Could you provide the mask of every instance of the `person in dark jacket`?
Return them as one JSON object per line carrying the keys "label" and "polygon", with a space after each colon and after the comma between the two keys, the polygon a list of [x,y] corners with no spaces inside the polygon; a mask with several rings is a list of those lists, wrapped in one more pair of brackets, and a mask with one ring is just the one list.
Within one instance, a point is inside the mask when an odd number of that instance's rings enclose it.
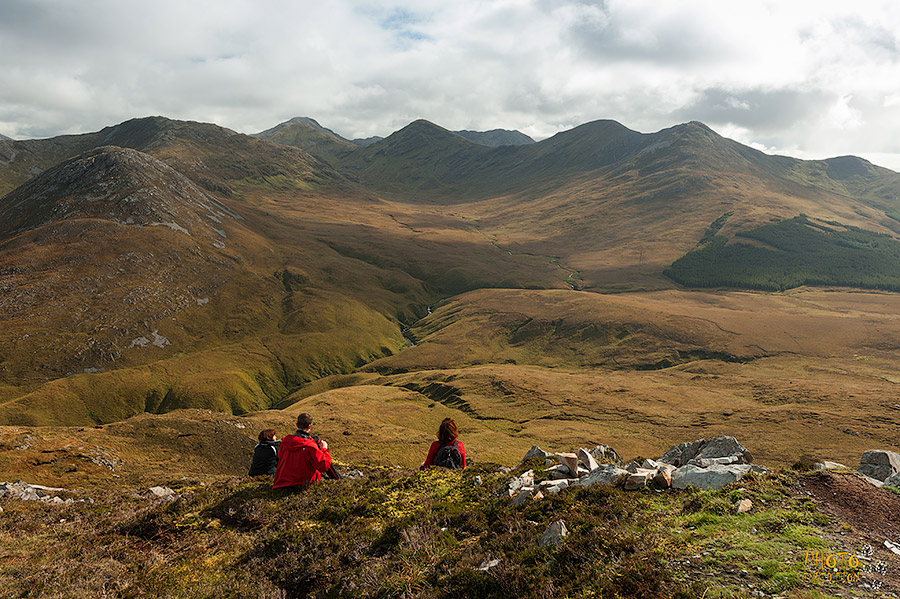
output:
{"label": "person in dark jacket", "polygon": [[[444,419],[439,427],[437,435],[438,440],[432,443],[425,461],[421,467],[421,469],[427,468],[433,466],[438,466],[451,467],[458,470],[466,467],[466,459],[465,448],[462,442],[458,440],[458,428],[454,420],[448,417]],[[445,455],[449,453],[440,451],[443,447],[454,448],[457,450],[461,463],[450,466],[446,461]],[[449,452],[450,455],[455,457],[456,454]]]}
{"label": "person in dark jacket", "polygon": [[278,454],[278,462],[274,480],[273,489],[287,487],[304,485],[321,480],[322,474],[334,470],[331,463],[331,457],[327,442],[318,439],[309,433],[313,419],[309,413],[301,413],[297,419],[297,432],[293,435],[287,435],[282,439]]}
{"label": "person in dark jacket", "polygon": [[271,476],[275,474],[277,465],[278,457],[279,442],[274,429],[265,429],[259,433],[258,439],[259,443],[255,446],[253,456],[249,472],[249,476],[269,475]]}

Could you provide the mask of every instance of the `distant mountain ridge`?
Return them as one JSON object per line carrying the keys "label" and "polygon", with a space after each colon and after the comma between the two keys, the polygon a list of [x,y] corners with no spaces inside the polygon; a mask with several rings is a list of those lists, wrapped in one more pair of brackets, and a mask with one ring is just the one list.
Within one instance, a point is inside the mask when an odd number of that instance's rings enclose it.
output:
{"label": "distant mountain ridge", "polygon": [[455,131],[457,134],[475,143],[491,147],[497,147],[511,145],[523,145],[535,143],[532,138],[516,130],[495,129],[488,131],[477,131],[463,130]]}
{"label": "distant mountain ridge", "polygon": [[[900,239],[900,175],[851,156],[813,162],[768,155],[721,136],[699,122],[686,123],[653,133],[640,133],[612,120],[592,121],[536,143],[490,147],[421,119],[382,139],[360,147],[308,118],[299,118],[268,131],[269,136],[317,145],[315,153],[212,125],[146,116],[82,135],[23,141],[0,141],[0,195],[0,245],[0,422],[106,422],[140,412],[191,406],[238,412],[276,405],[295,389],[323,376],[349,373],[405,347],[403,332],[442,300],[471,290],[538,289],[605,291],[663,290],[687,284],[765,284],[780,290],[800,280],[842,285],[879,285],[888,272],[876,264],[864,282],[831,271],[828,279],[802,278],[768,268],[753,271],[753,281],[734,276],[764,252],[728,249],[786,235],[828,250],[822,264],[838,263],[835,258],[868,259],[884,235]],[[736,257],[717,278],[703,277],[720,256]],[[664,272],[685,255],[703,249],[680,270]],[[472,332],[491,344],[489,331],[483,327]],[[793,253],[778,263],[797,270]],[[775,221],[793,224],[762,230]]]}

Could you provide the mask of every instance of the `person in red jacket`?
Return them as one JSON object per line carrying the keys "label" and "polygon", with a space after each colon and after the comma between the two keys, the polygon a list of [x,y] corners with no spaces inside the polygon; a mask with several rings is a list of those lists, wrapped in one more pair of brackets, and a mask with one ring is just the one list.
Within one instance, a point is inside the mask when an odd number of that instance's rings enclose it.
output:
{"label": "person in red jacket", "polygon": [[454,469],[460,469],[465,468],[466,464],[465,448],[462,442],[458,440],[458,428],[453,419],[448,417],[443,420],[438,430],[438,440],[432,443],[425,461],[421,467],[422,469],[433,466],[439,466]]}
{"label": "person in red jacket", "polygon": [[313,419],[309,413],[300,413],[297,419],[297,432],[293,435],[287,435],[283,437],[278,451],[278,460],[272,489],[303,485],[321,480],[323,474],[332,469],[331,458],[327,442],[318,440],[309,433]]}

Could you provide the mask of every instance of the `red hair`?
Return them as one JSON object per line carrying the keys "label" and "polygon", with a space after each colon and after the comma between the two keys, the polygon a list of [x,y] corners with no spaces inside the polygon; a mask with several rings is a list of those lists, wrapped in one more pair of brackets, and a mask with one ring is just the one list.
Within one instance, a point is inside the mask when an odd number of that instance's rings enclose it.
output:
{"label": "red hair", "polygon": [[439,427],[437,436],[440,442],[444,444],[449,444],[458,438],[458,429],[456,424],[453,419],[448,417],[443,420]]}

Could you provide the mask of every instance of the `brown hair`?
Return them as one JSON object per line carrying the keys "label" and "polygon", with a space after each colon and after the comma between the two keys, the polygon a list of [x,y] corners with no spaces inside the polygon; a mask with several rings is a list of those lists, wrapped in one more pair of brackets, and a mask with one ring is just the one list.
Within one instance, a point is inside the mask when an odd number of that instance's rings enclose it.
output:
{"label": "brown hair", "polygon": [[458,438],[458,429],[456,424],[453,419],[448,417],[443,420],[439,427],[437,436],[440,442],[447,444],[451,443]]}
{"label": "brown hair", "polygon": [[265,429],[260,432],[257,440],[261,443],[265,441],[270,441],[274,439],[276,433],[275,429]]}
{"label": "brown hair", "polygon": [[300,430],[304,430],[308,429],[311,425],[313,421],[312,416],[308,413],[300,413],[297,418],[297,428]]}

